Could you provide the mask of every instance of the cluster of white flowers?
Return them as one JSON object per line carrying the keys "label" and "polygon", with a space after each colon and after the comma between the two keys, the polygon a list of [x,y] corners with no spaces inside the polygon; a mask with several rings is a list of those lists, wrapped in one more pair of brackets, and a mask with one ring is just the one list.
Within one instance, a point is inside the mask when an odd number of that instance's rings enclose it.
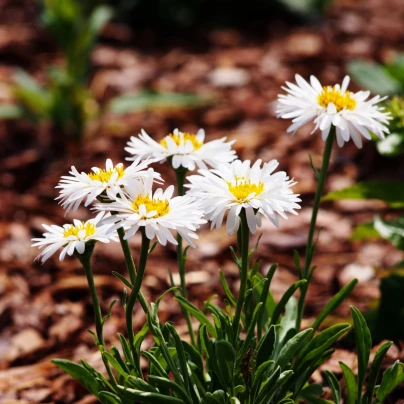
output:
{"label": "cluster of white flowers", "polygon": [[[301,201],[291,188],[295,183],[285,172],[274,172],[278,165],[276,159],[264,164],[259,160],[253,164],[238,159],[232,147],[233,142],[226,142],[226,138],[205,142],[205,132],[201,129],[195,134],[175,130],[157,143],[143,129],[137,138],[133,136],[125,149],[133,156],[126,159],[134,162],[126,168],[121,162],[115,166],[109,158],[104,168],[93,167],[90,173],[79,173],[75,167],[71,167],[70,175],[62,177],[58,185],[60,205],[67,211],[76,211],[83,202],[86,207],[93,203],[93,209],[100,211],[96,217],[85,222],[76,220],[62,227],[43,225],[47,231],[42,238],[35,238],[33,246],[46,247],[38,256],[44,262],[61,247],[60,260],[75,253],[84,254],[86,242],[104,242],[117,241],[117,229],[124,228],[126,240],[142,228],[149,239],[156,238],[163,246],[168,242],[177,244],[173,231],[177,232],[193,247],[193,240],[198,238],[196,232],[202,224],[211,221],[211,228],[220,228],[227,213],[226,231],[229,235],[238,230],[241,221],[240,214],[244,208],[249,229],[253,234],[261,224],[262,216],[270,219],[275,226],[279,226],[278,215],[287,219],[287,213],[297,214]],[[340,147],[351,138],[359,148],[362,144],[361,135],[369,139],[371,131],[381,138],[389,131],[385,125],[390,117],[375,105],[383,99],[377,96],[368,101],[369,92],[361,91],[355,94],[346,90],[350,80],[346,77],[341,85],[323,87],[313,75],[308,83],[297,74],[297,85],[288,82],[285,90],[288,94],[279,96],[277,113],[284,119],[294,119],[288,131],[293,132],[311,120],[321,130],[323,139],[327,138],[333,125],[336,129],[337,142]],[[186,195],[173,197],[174,187],[153,189],[154,183],[163,183],[162,177],[148,164],[166,161],[175,169],[183,168],[192,171],[198,168],[198,174],[187,177],[189,190]]]}

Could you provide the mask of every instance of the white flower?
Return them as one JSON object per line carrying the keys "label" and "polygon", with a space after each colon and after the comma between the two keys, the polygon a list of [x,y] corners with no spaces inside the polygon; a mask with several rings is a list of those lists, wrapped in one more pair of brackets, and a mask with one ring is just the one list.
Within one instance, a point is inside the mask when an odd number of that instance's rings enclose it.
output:
{"label": "white flower", "polygon": [[375,133],[381,140],[385,137],[384,133],[389,133],[387,126],[390,117],[389,113],[382,112],[384,108],[377,106],[379,102],[385,99],[377,95],[368,101],[370,91],[361,91],[354,93],[347,90],[350,79],[347,75],[341,85],[337,84],[333,86],[322,86],[317,78],[313,76],[310,77],[310,84],[299,75],[295,75],[297,85],[287,82],[287,87],[282,87],[288,94],[278,96],[277,115],[285,119],[292,119],[293,124],[288,128],[288,132],[294,132],[303,125],[311,121],[315,122],[315,127],[312,133],[319,128],[322,132],[322,137],[325,141],[329,134],[331,125],[335,125],[337,142],[340,147],[351,138],[359,149],[362,145],[361,135],[371,140],[370,132]]}
{"label": "white flower", "polygon": [[285,218],[287,212],[297,214],[294,209],[300,209],[298,195],[293,193],[290,187],[296,184],[283,172],[273,173],[279,163],[275,160],[263,164],[261,169],[261,160],[257,160],[254,165],[250,166],[250,160],[243,161],[237,160],[229,164],[223,165],[215,170],[199,170],[200,175],[195,175],[187,177],[191,184],[185,185],[190,188],[187,194],[192,196],[199,201],[207,219],[212,221],[211,227],[220,228],[226,211],[228,211],[226,230],[229,235],[238,230],[240,223],[240,216],[241,208],[245,209],[249,228],[252,233],[256,233],[256,228],[261,226],[261,215],[267,217],[279,228],[277,214]]}
{"label": "white flower", "polygon": [[120,163],[114,166],[110,159],[106,159],[106,168],[102,169],[95,167],[92,168],[93,173],[79,173],[74,166],[71,167],[70,176],[63,176],[56,188],[61,188],[60,195],[55,199],[60,199],[60,203],[62,207],[67,209],[66,213],[72,208],[75,212],[86,197],[85,206],[87,206],[98,197],[100,196],[109,200],[114,200],[116,195],[122,193],[122,188],[126,186],[130,180],[137,179],[141,179],[151,176],[157,180],[161,180],[160,174],[155,173],[153,169],[147,169],[148,165],[151,161],[146,161],[140,162],[139,158],[126,168]]}
{"label": "white flower", "polygon": [[85,250],[85,243],[99,241],[109,244],[110,240],[117,241],[116,233],[108,232],[111,226],[109,225],[104,225],[97,227],[97,225],[104,216],[105,212],[100,212],[96,217],[84,222],[75,219],[72,224],[66,224],[62,227],[55,225],[50,226],[43,224],[43,226],[48,232],[44,233],[42,238],[35,238],[31,240],[36,242],[31,246],[40,248],[47,246],[36,258],[44,262],[60,248],[63,247],[59,257],[61,262],[67,253],[70,257],[76,250],[79,254],[83,254]]}
{"label": "white flower", "polygon": [[[205,133],[204,129],[199,129],[196,135],[195,134],[179,132],[176,128],[173,133],[163,138],[159,143],[155,141],[142,129],[139,138],[132,136],[125,150],[136,156],[140,156],[142,159],[150,157],[158,161],[164,161],[168,158],[172,158],[172,165],[175,170],[181,166],[193,171],[196,167],[203,169],[207,169],[207,165],[214,167],[221,163],[225,163],[233,161],[236,158],[235,151],[230,148],[235,141],[225,142],[226,138],[219,139],[204,143]],[[131,157],[127,160],[132,160],[136,157]]]}
{"label": "white flower", "polygon": [[174,187],[170,186],[164,191],[160,188],[153,193],[152,192],[153,179],[149,178],[142,182],[139,181],[133,182],[126,189],[127,195],[123,195],[113,203],[109,204],[97,204],[96,209],[119,212],[102,221],[105,223],[116,223],[111,227],[110,232],[122,227],[126,230],[124,239],[127,239],[132,236],[138,231],[140,227],[144,227],[146,236],[151,240],[156,237],[162,245],[166,245],[167,241],[176,245],[177,242],[170,231],[177,231],[192,247],[196,247],[192,240],[199,238],[194,232],[198,229],[200,224],[206,223],[206,220],[202,219],[203,213],[201,209],[197,207],[193,197],[185,196],[179,196],[172,198]]}

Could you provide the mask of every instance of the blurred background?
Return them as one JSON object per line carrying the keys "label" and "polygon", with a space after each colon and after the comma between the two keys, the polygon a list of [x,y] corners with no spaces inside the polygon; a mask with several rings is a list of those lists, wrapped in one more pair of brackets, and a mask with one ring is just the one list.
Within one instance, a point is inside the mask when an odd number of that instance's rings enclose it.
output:
{"label": "blurred background", "polygon": [[[103,367],[90,334],[86,330],[93,327],[92,308],[84,273],[74,258],[59,262],[56,255],[42,265],[33,261],[38,252],[30,248],[32,238],[43,234],[42,224],[62,224],[76,218],[86,220],[91,213],[83,208],[65,217],[63,209],[55,203],[57,181],[74,165],[86,173],[94,166],[104,166],[106,158],[122,163],[127,156],[123,148],[131,135],[136,136],[142,128],[157,141],[175,129],[194,132],[202,126],[209,140],[224,136],[236,140],[235,148],[241,159],[279,160],[281,168],[298,182],[293,191],[302,195],[302,209],[299,216],[282,221],[280,230],[264,221],[259,249],[262,272],[275,262],[279,263],[272,290],[275,300],[297,278],[292,258],[294,248],[303,255],[316,183],[308,157],[309,152],[316,167],[321,163],[323,143],[317,132],[310,137],[311,127],[303,128],[293,137],[285,133],[289,122],[276,119],[274,111],[277,94],[286,80],[293,81],[296,72],[306,78],[314,73],[324,85],[340,82],[347,73],[352,77],[351,90],[368,89],[375,93],[393,97],[385,105],[394,115],[390,136],[383,143],[367,142],[360,151],[352,144],[334,150],[326,192],[336,191],[367,180],[385,185],[383,195],[364,192],[360,186],[350,194],[333,193],[335,202],[324,202],[317,224],[323,226],[314,263],[319,265],[309,291],[306,324],[345,283],[357,276],[359,285],[330,321],[349,321],[349,303],[365,312],[376,344],[388,337],[397,343],[389,352],[391,362],[403,357],[404,315],[404,280],[403,275],[404,221],[400,216],[404,203],[404,129],[404,45],[404,5],[402,0],[91,0],[0,0],[0,403],[94,403],[93,397],[49,362],[53,358],[84,359],[96,367]],[[211,294],[218,294],[217,303],[222,302],[218,268],[223,270],[232,286],[238,286],[238,273],[227,247],[236,240],[225,235],[225,230],[211,232],[203,228],[197,248],[189,252],[187,267],[190,300],[200,307]],[[111,275],[111,269],[125,274],[124,260],[118,244],[96,248],[93,267],[105,314],[111,301],[122,295],[122,284]],[[169,287],[167,267],[175,271],[175,249],[159,247],[151,254],[143,289],[147,298],[153,300]],[[117,333],[124,330],[123,308],[118,303],[104,328],[107,344],[116,344]],[[179,307],[167,297],[161,305],[161,321],[173,320],[181,335],[187,332]],[[338,359],[352,366],[354,358],[349,339],[340,345],[327,366],[338,374]],[[390,232],[376,232],[372,220],[379,214]],[[169,185],[175,179],[166,165],[155,165]],[[136,259],[140,242],[136,237],[130,241]],[[136,328],[142,325],[144,318],[139,309],[135,321]]]}

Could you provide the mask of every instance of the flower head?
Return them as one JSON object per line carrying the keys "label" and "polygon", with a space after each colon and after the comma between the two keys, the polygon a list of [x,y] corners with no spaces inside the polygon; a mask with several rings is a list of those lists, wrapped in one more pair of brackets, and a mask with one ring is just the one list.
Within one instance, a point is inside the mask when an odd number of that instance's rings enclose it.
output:
{"label": "flower head", "polygon": [[192,196],[200,202],[200,206],[205,212],[205,217],[212,222],[211,227],[220,228],[226,211],[229,211],[226,226],[227,233],[231,234],[239,229],[241,208],[245,209],[249,228],[252,233],[256,233],[256,226],[261,227],[261,215],[267,217],[279,228],[278,214],[287,219],[286,212],[297,214],[295,209],[300,209],[298,195],[293,193],[290,187],[296,184],[283,172],[273,173],[279,164],[275,159],[261,166],[261,160],[257,160],[251,167],[250,160],[243,161],[236,160],[229,164],[223,165],[215,170],[199,170],[200,175],[194,175],[187,177],[191,184],[185,185],[190,188],[187,194]]}
{"label": "flower head", "polygon": [[[230,162],[236,158],[235,151],[230,148],[235,141],[225,142],[226,138],[211,141],[204,143],[205,131],[200,128],[196,134],[181,132],[177,129],[170,134],[162,139],[159,143],[155,141],[142,129],[139,139],[133,136],[125,149],[127,151],[135,156],[140,156],[142,159],[151,157],[157,161],[164,161],[169,158],[172,158],[172,165],[175,170],[181,166],[191,171],[197,168],[207,169],[207,165],[214,167],[221,163],[225,163]],[[137,157],[131,157],[127,160],[132,160]]]}
{"label": "flower head", "polygon": [[85,222],[74,220],[72,224],[66,224],[62,227],[55,225],[50,226],[43,224],[43,226],[48,232],[44,233],[42,238],[35,238],[31,240],[36,242],[31,246],[40,248],[46,247],[36,258],[44,262],[59,249],[63,247],[59,257],[62,262],[66,254],[71,255],[76,251],[80,254],[84,253],[86,243],[91,242],[100,241],[104,243],[110,242],[110,240],[117,241],[116,233],[112,232],[108,232],[110,225],[103,225],[96,227],[104,216],[105,212],[100,212],[96,217]]}
{"label": "flower head", "polygon": [[98,197],[102,196],[104,200],[114,200],[115,196],[122,193],[122,189],[127,185],[129,181],[136,179],[141,180],[147,177],[151,176],[157,180],[161,180],[160,175],[152,170],[147,168],[150,161],[143,161],[142,163],[138,157],[130,166],[126,168],[120,163],[114,166],[111,160],[107,158],[105,169],[96,167],[92,167],[92,172],[88,173],[79,173],[74,166],[71,167],[70,176],[63,176],[56,188],[61,188],[59,197],[61,205],[69,211],[71,209],[76,210],[85,198],[85,206],[87,206]]}
{"label": "flower head", "polygon": [[171,232],[173,230],[178,232],[191,246],[195,246],[192,240],[198,238],[195,232],[206,220],[202,219],[203,213],[197,206],[193,198],[186,196],[179,196],[172,198],[174,187],[170,186],[164,191],[160,188],[153,193],[152,188],[153,181],[150,178],[144,181],[132,182],[126,189],[127,193],[116,199],[114,203],[96,205],[96,209],[113,211],[117,213],[105,219],[105,223],[114,223],[110,231],[123,227],[126,231],[125,240],[132,236],[142,227],[144,227],[145,233],[150,240],[156,237],[162,245],[166,245],[167,241],[176,245],[177,243]]}
{"label": "flower head", "polygon": [[369,99],[370,91],[361,91],[354,93],[347,90],[350,79],[347,75],[341,85],[337,84],[333,86],[322,86],[316,77],[310,76],[310,84],[299,75],[295,75],[297,85],[287,82],[287,87],[282,87],[288,94],[278,96],[277,115],[285,119],[292,119],[293,124],[288,128],[288,132],[294,132],[303,125],[311,121],[316,125],[312,132],[320,128],[323,140],[327,140],[332,124],[336,129],[337,142],[340,147],[351,138],[359,149],[362,145],[361,135],[368,139],[371,139],[370,132],[375,133],[381,140],[389,131],[387,125],[390,118],[389,114],[383,111],[384,107],[376,106],[379,102],[385,99],[378,96]]}

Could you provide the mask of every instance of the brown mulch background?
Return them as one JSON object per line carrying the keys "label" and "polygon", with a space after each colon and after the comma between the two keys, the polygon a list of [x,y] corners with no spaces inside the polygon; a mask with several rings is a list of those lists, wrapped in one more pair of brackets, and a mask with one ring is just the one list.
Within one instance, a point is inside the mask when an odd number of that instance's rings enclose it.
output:
{"label": "brown mulch background", "polygon": [[[322,21],[306,25],[292,25],[279,21],[246,29],[191,30],[181,36],[169,33],[163,38],[151,30],[133,31],[129,27],[109,23],[91,57],[94,67],[90,86],[98,101],[104,101],[124,92],[146,89],[167,92],[190,92],[215,97],[216,102],[209,106],[187,110],[169,109],[142,112],[118,117],[107,115],[90,126],[88,136],[79,150],[64,157],[56,157],[50,147],[53,137],[61,135],[45,125],[39,127],[27,122],[0,122],[0,403],[95,403],[86,391],[50,363],[51,358],[84,359],[98,368],[103,367],[88,330],[93,328],[92,308],[84,273],[75,258],[59,262],[56,255],[42,265],[33,261],[38,251],[31,249],[31,238],[41,236],[43,223],[61,224],[72,219],[54,200],[57,195],[56,184],[74,162],[79,170],[87,171],[93,166],[102,166],[107,158],[123,162],[127,156],[123,149],[130,135],[135,135],[143,128],[158,140],[176,127],[191,132],[203,126],[209,139],[225,136],[236,141],[235,147],[241,159],[279,160],[281,168],[298,182],[294,190],[302,195],[302,209],[299,215],[282,222],[279,230],[264,220],[259,248],[263,273],[274,262],[280,263],[272,285],[272,292],[277,299],[296,278],[292,257],[293,248],[304,254],[315,183],[308,156],[310,152],[316,166],[320,165],[323,143],[318,134],[308,136],[312,128],[304,128],[293,137],[285,133],[288,123],[274,118],[274,102],[282,84],[298,73],[306,77],[314,73],[323,83],[335,83],[343,78],[348,60],[359,58],[388,62],[397,51],[404,51],[404,5],[402,0],[348,0],[336,2]],[[345,304],[336,311],[334,320],[349,318],[349,303],[363,310],[374,306],[379,295],[377,269],[388,268],[404,257],[387,242],[350,242],[349,238],[355,224],[371,220],[375,214],[388,212],[383,203],[346,201],[339,203],[324,203],[317,224],[323,227],[314,261],[318,266],[309,293],[305,324],[310,325],[311,319],[344,284],[356,276],[360,282]],[[21,67],[43,81],[45,68],[62,60],[54,43],[37,25],[34,2],[27,0],[0,0],[0,104],[11,99],[11,79],[16,66]],[[222,269],[235,289],[238,285],[238,272],[227,247],[236,240],[226,236],[224,229],[212,232],[203,228],[196,250],[190,250],[187,264],[190,301],[200,306],[212,293],[221,296],[218,268]],[[383,159],[377,153],[373,144],[367,143],[361,151],[350,144],[333,152],[327,190],[338,189],[364,179],[404,178],[404,160]],[[111,275],[111,269],[125,274],[125,266],[119,243],[96,248],[93,266],[104,313],[112,300],[122,295],[122,284]],[[174,246],[157,247],[150,258],[143,289],[147,299],[154,301],[169,285],[167,268],[176,269]],[[124,332],[123,308],[118,303],[105,326],[107,346],[118,345],[117,332]],[[161,321],[173,320],[181,335],[187,333],[179,308],[169,296],[160,305]],[[340,347],[326,366],[338,373],[338,359],[354,366],[354,353]],[[224,86],[219,79],[223,67],[233,68],[240,77]],[[389,352],[388,363],[404,357],[402,349],[394,345]],[[174,177],[166,167],[157,165],[168,184]],[[139,238],[130,240],[135,260],[139,251]],[[145,317],[137,309],[134,326],[141,326]],[[88,219],[89,212],[81,207],[74,217]],[[315,374],[315,380],[321,380],[320,374]]]}

